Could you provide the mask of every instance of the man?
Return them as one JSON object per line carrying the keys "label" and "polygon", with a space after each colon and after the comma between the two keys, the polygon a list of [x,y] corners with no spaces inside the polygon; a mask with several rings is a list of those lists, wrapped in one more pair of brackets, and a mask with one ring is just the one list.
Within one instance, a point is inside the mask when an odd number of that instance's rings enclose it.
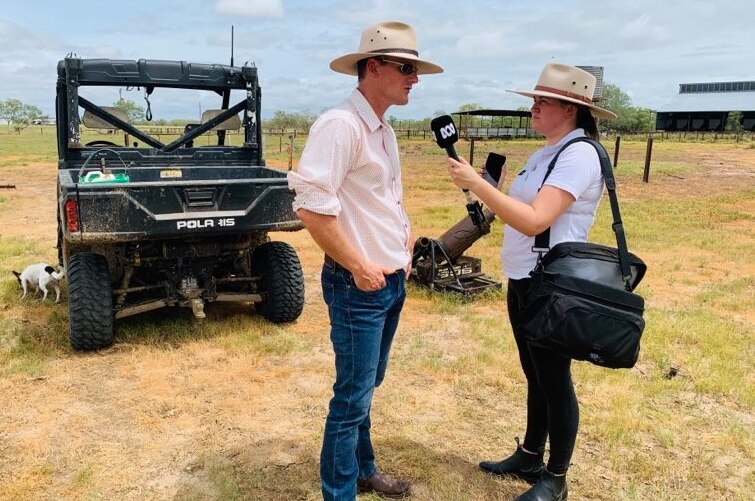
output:
{"label": "man", "polygon": [[397,140],[384,115],[389,106],[407,104],[410,92],[420,73],[441,73],[443,68],[418,58],[416,34],[411,26],[398,22],[384,22],[370,26],[363,31],[358,52],[345,55],[332,61],[329,67],[336,72],[358,76],[357,87],[346,101],[327,111],[313,124],[296,173],[289,173],[289,185],[296,193],[293,208],[325,255],[321,278],[324,299],[328,307],[335,358],[336,379],[325,425],[320,468],[322,491],[325,500],[353,500],[358,492],[375,492],[385,497],[401,498],[410,494],[410,483],[380,473],[376,467],[370,436],[370,410],[373,392],[384,378],[390,349],[405,297],[405,278],[411,264],[411,241],[409,221],[403,207],[401,177]]}

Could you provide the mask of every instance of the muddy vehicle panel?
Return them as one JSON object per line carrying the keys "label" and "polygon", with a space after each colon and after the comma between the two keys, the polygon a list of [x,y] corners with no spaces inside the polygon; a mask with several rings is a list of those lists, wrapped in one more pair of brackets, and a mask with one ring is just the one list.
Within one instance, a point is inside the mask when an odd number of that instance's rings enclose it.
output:
{"label": "muddy vehicle panel", "polygon": [[[287,242],[270,242],[269,231],[297,231],[303,227],[291,209],[293,193],[288,189],[285,172],[267,167],[263,156],[257,68],[173,61],[82,59],[69,57],[59,62],[56,100],[58,155],[58,246],[60,263],[66,266],[69,283],[70,342],[75,349],[94,351],[114,343],[116,319],[167,306],[189,306],[197,318],[204,318],[204,304],[215,301],[252,302],[257,312],[273,322],[291,322],[300,316],[304,300],[304,281],[297,253]],[[133,125],[122,108],[94,104],[95,98],[107,100],[105,88],[143,91],[149,120],[153,109],[181,103],[177,90],[190,93],[189,101],[201,92],[217,100],[218,109],[205,109],[197,123],[189,123],[176,133],[161,127]],[[82,141],[82,134],[99,131],[98,140]]]}

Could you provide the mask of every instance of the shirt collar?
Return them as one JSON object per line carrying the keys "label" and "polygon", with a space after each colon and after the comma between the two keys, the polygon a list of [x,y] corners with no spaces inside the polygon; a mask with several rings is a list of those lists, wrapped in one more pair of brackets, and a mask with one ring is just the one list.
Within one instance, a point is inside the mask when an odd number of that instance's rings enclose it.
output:
{"label": "shirt collar", "polygon": [[577,137],[583,137],[586,135],[583,128],[576,128],[560,140],[557,145],[560,146],[573,139]]}
{"label": "shirt collar", "polygon": [[361,118],[365,123],[371,132],[375,131],[383,125],[381,119],[377,116],[372,107],[361,92],[355,88],[348,100],[352,103]]}
{"label": "shirt collar", "polygon": [[544,146],[542,150],[544,154],[549,154],[555,151],[557,151],[565,144],[573,138],[586,136],[583,128],[576,128],[562,138],[555,145]]}

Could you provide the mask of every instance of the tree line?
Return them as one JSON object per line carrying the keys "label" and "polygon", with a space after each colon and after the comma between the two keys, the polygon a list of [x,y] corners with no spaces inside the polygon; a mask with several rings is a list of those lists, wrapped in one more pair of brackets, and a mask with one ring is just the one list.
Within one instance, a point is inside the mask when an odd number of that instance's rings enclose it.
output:
{"label": "tree line", "polygon": [[[651,109],[632,106],[630,97],[616,85],[606,84],[603,89],[603,95],[599,105],[616,113],[619,118],[601,123],[601,130],[608,132],[622,133],[637,132],[646,132],[655,130],[655,114]],[[278,110],[272,118],[263,121],[263,126],[268,129],[307,130],[317,117],[308,111],[297,113],[291,113]],[[519,117],[487,117],[471,115],[465,120],[465,124],[471,127],[519,127]],[[432,116],[419,119],[400,119],[389,115],[388,120],[392,127],[397,129],[428,130],[432,119],[437,116],[449,114],[442,110],[436,110]],[[474,102],[461,105],[457,111],[472,111],[491,108]],[[529,111],[529,107],[520,107],[517,111]]]}
{"label": "tree line", "polygon": [[[617,86],[612,84],[605,84],[599,105],[617,114],[618,119],[601,122],[601,130],[606,132],[623,133],[649,132],[655,130],[655,114],[651,109],[633,106],[630,97]],[[7,122],[8,128],[19,132],[24,128],[43,118],[41,111],[38,107],[24,103],[17,99],[8,99],[0,102],[0,118]],[[315,114],[309,111],[293,112],[277,110],[272,117],[263,120],[263,128],[275,130],[290,130],[305,131],[309,129],[319,114]],[[393,116],[388,116],[388,121],[394,129],[428,130],[433,117],[448,114],[442,110],[436,110],[432,116],[419,119],[399,119]],[[494,117],[469,116],[469,120],[464,122],[470,127],[518,127],[519,119],[515,117]],[[130,123],[144,123],[144,108],[129,100],[121,98],[112,104],[125,112]],[[741,130],[741,112],[729,112],[726,130],[736,132]],[[148,123],[152,125],[167,126],[182,126],[195,121],[190,119],[175,119],[171,120],[159,119]],[[488,108],[477,103],[465,103],[459,107],[458,111],[472,111]],[[529,110],[529,107],[521,107],[517,110]]]}

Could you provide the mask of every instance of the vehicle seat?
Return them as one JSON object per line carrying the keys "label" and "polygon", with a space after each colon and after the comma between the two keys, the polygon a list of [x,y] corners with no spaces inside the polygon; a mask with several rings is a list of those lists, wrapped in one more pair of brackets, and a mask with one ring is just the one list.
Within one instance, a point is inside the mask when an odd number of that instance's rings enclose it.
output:
{"label": "vehicle seat", "polygon": [[[241,125],[241,120],[238,115],[234,115],[212,129],[215,131],[235,131],[240,129]],[[216,117],[227,110],[217,109],[209,109],[202,112],[201,123],[204,124]]]}
{"label": "vehicle seat", "polygon": [[[85,109],[82,119],[82,124],[89,128],[115,130],[119,129],[118,127],[98,117],[86,110]],[[119,119],[125,122],[128,122],[128,114],[122,109],[114,107],[103,107],[100,108]]]}

